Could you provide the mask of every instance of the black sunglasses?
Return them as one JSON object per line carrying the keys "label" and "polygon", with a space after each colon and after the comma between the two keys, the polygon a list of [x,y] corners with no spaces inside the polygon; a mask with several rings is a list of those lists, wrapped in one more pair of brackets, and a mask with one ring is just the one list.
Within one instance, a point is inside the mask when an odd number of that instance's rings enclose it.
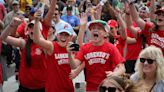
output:
{"label": "black sunglasses", "polygon": [[108,91],[109,92],[116,92],[116,89],[118,88],[112,87],[107,87],[109,88],[102,86],[100,86],[99,91],[100,92],[104,92]]}
{"label": "black sunglasses", "polygon": [[153,63],[155,60],[150,59],[140,58],[140,62],[143,63],[145,63],[146,60],[148,64],[153,64]]}

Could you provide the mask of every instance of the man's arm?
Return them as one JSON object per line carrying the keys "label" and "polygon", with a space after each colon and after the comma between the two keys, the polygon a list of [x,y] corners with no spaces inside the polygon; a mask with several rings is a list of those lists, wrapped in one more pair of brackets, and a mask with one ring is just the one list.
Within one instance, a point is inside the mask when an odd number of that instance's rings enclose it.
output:
{"label": "man's arm", "polygon": [[56,3],[57,1],[56,0],[52,0],[50,7],[47,14],[46,15],[44,21],[46,25],[47,26],[51,26],[51,22],[56,8]]}

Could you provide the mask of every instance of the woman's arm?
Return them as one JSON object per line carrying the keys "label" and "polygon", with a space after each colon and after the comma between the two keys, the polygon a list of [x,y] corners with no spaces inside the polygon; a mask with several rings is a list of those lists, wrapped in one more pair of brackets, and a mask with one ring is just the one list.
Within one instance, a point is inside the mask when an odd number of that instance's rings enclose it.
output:
{"label": "woman's arm", "polygon": [[142,19],[140,18],[135,6],[134,5],[133,3],[130,3],[129,7],[130,9],[130,13],[132,17],[132,18],[142,30],[144,29],[146,22]]}
{"label": "woman's arm", "polygon": [[34,16],[35,16],[35,20],[34,29],[34,37],[33,41],[47,51],[48,54],[51,55],[54,49],[53,47],[53,43],[51,41],[45,40],[42,36],[41,31],[40,33],[41,29],[39,28],[40,26],[39,25],[39,21],[41,14],[41,12],[39,11],[37,11]]}
{"label": "woman's arm", "polygon": [[75,70],[72,70],[70,74],[70,78],[72,79],[76,78],[79,74],[85,67],[85,63],[83,62],[82,64],[78,66]]}
{"label": "woman's arm", "polygon": [[155,14],[154,14],[156,10],[156,8],[155,1],[157,0],[150,0],[150,18],[151,20],[155,20]]}
{"label": "woman's arm", "polygon": [[23,21],[18,18],[13,18],[13,21],[12,19],[10,26],[9,24],[3,32],[2,32],[1,36],[2,40],[6,41],[7,43],[17,47],[24,48],[26,43],[24,42],[26,41],[20,38],[14,38],[16,37],[9,36],[7,36],[11,34],[10,33],[16,30],[17,26],[21,23],[23,23],[21,22]]}

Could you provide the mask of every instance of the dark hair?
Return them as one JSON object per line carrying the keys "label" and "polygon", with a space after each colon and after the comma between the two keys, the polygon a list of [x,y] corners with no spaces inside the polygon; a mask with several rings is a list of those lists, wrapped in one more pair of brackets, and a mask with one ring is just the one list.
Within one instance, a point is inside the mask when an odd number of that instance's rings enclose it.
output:
{"label": "dark hair", "polygon": [[25,46],[25,50],[26,62],[27,66],[30,67],[31,65],[31,45],[33,42],[32,38],[31,40],[30,37],[28,37],[27,40],[27,42]]}
{"label": "dark hair", "polygon": [[72,11],[73,10],[72,6],[67,6],[66,10],[68,11]]}

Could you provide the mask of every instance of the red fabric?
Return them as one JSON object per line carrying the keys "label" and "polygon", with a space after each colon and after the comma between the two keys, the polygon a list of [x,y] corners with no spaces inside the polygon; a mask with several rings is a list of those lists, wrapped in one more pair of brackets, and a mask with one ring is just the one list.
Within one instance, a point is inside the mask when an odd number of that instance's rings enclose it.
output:
{"label": "red fabric", "polygon": [[5,16],[4,16],[6,11],[4,5],[0,3],[0,20],[3,21],[3,20]]}
{"label": "red fabric", "polygon": [[156,30],[152,32],[152,31],[149,30],[153,27],[152,23],[148,22],[147,22],[144,29],[140,34],[144,34],[146,36],[146,40],[148,45],[154,45],[160,48],[161,48],[161,49],[163,53],[164,56],[164,39],[163,41],[164,37],[164,30]]}
{"label": "red fabric", "polygon": [[47,58],[49,59],[47,65],[48,66],[47,73],[46,88],[46,92],[74,92],[74,89],[72,81],[69,77],[69,75],[71,71],[70,64],[69,66],[68,54],[66,50],[66,48],[60,47],[56,42],[52,43],[54,44],[54,51],[52,55]]}
{"label": "red fabric", "polygon": [[45,60],[44,52],[43,52],[41,48],[33,43],[31,46],[31,65],[32,66],[28,67],[25,61],[25,49],[22,50],[21,59],[19,74],[19,78],[20,84],[24,87],[31,89],[36,89],[45,88],[46,73],[46,69],[44,64]]}
{"label": "red fabric", "polygon": [[[27,24],[28,23],[24,22],[21,24],[20,25],[17,29],[17,33],[18,33],[20,37],[26,38],[25,32],[25,28]],[[47,39],[48,33],[50,27],[47,27],[45,23],[43,22],[45,21],[41,22],[42,24],[42,29],[43,27],[42,31],[41,31],[44,38]]]}
{"label": "red fabric", "polygon": [[[126,60],[137,60],[139,54],[142,49],[142,39],[139,37],[137,40],[136,38],[137,42],[133,44],[129,44],[127,45],[127,49]],[[132,34],[130,30],[127,30],[127,33],[128,37],[135,38],[133,34]]]}
{"label": "red fabric", "polygon": [[124,40],[119,36],[117,36],[116,39],[117,40],[115,44],[121,55],[123,56],[124,49],[125,45],[125,40]]}
{"label": "red fabric", "polygon": [[42,34],[45,39],[47,39],[48,35],[48,32],[50,27],[48,25],[47,27],[44,21],[42,23],[42,29],[43,27]]}
{"label": "red fabric", "polygon": [[21,23],[18,27],[16,32],[18,33],[20,37],[25,38],[26,38],[25,33],[25,28],[27,24],[28,23],[25,22]]}
{"label": "red fabric", "polygon": [[106,71],[113,71],[117,64],[118,64],[124,61],[124,59],[121,55],[116,47],[110,43],[106,41],[102,46],[92,46],[94,45],[90,42],[84,45],[80,48],[80,50],[76,56],[76,58],[80,60],[81,61],[85,61],[86,73],[87,90],[88,91],[96,91],[98,87],[102,80],[106,78],[105,70]]}

